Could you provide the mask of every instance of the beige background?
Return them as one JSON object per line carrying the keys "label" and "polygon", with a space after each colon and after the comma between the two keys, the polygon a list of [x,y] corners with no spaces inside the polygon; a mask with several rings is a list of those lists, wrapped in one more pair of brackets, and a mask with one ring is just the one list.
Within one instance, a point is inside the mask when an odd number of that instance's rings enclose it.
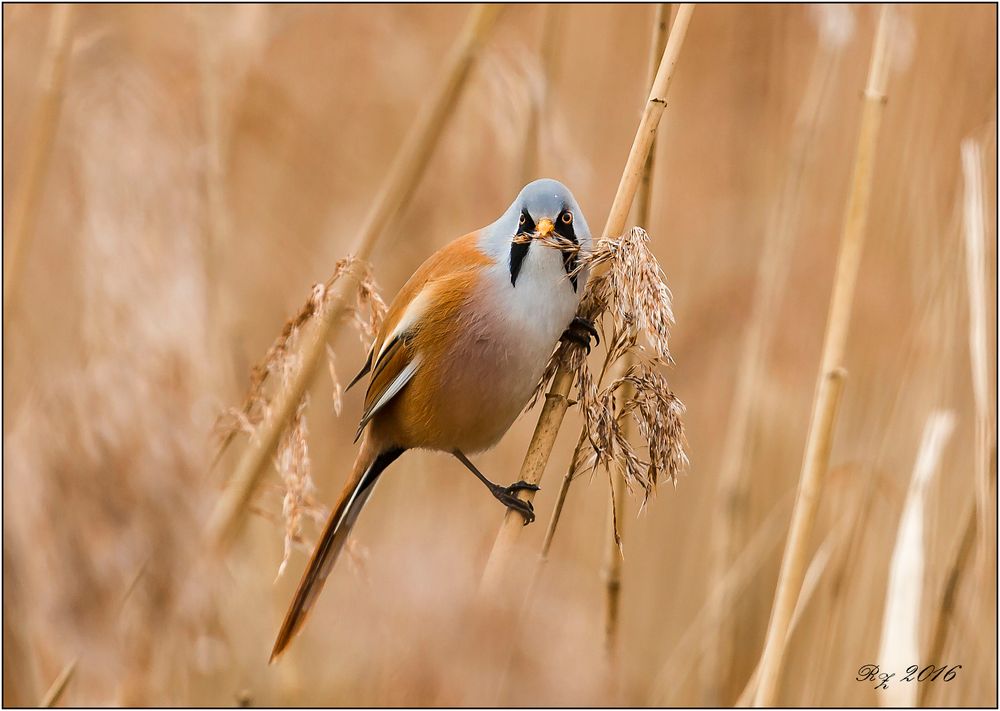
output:
{"label": "beige background", "polygon": [[[409,453],[389,471],[356,531],[355,555],[340,562],[303,636],[277,667],[266,667],[267,652],[305,557],[298,552],[278,582],[282,528],[258,514],[225,561],[204,560],[200,528],[235,459],[208,475],[213,417],[241,399],[249,367],[345,251],[468,9],[460,6],[173,6],[76,6],[62,108],[4,345],[4,703],[33,704],[70,660],[80,659],[63,701],[70,704],[565,704],[731,704],[759,657],[805,437],[876,16],[873,6],[852,7],[803,172],[789,279],[776,313],[746,461],[752,491],[743,542],[756,541],[748,581],[725,612],[737,633],[731,662],[693,624],[713,589],[710,539],[727,514],[717,492],[720,457],[757,266],[790,158],[790,138],[818,42],[822,13],[799,6],[706,6],[695,9],[663,122],[649,231],[676,300],[670,383],[685,405],[691,470],[627,518],[620,659],[610,668],[602,653],[602,556],[606,538],[607,477],[602,473],[574,484],[545,576],[519,628],[520,592],[499,608],[479,604],[474,590],[502,512],[460,464],[439,454]],[[872,685],[854,681],[859,666],[877,660],[889,557],[924,424],[935,408],[954,410],[958,423],[928,497],[923,647],[973,490],[974,409],[968,347],[968,304],[961,221],[960,141],[970,137],[984,149],[989,320],[995,322],[996,8],[983,6],[898,6],[899,35],[876,160],[874,193],[845,366],[849,372],[815,539],[818,547],[844,515],[855,525],[850,541],[837,546],[791,643],[780,699],[787,704],[874,704]],[[531,87],[539,83],[539,6],[506,10],[413,200],[387,231],[372,260],[387,300],[433,249],[496,218],[523,184],[519,168]],[[544,95],[538,170],[570,185],[596,231],[604,221],[640,114],[653,9],[649,6],[561,6],[554,20],[555,68]],[[51,7],[4,7],[4,215],[24,170]],[[929,699],[940,704],[995,705],[995,586],[969,566],[944,659],[913,659],[913,664],[963,664],[954,682],[935,682]],[[331,503],[350,463],[361,394],[348,393],[340,419],[331,414],[329,377],[323,372],[312,390],[310,455],[320,500]],[[534,559],[580,424],[571,411],[535,503],[540,520],[523,534],[525,564]],[[535,412],[521,417],[498,447],[475,460],[494,480],[513,481],[535,420]],[[340,379],[351,377],[364,357],[356,334],[345,331],[335,345]],[[258,506],[280,515],[279,479],[271,472]],[[995,580],[995,548],[984,554]],[[990,328],[990,371],[997,366]]]}

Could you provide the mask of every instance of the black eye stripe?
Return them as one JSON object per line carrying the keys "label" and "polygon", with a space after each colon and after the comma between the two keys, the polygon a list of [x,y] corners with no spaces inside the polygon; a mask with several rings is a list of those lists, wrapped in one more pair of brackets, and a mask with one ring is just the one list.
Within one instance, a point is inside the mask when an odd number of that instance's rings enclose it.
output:
{"label": "black eye stripe", "polygon": [[522,265],[523,261],[527,254],[530,247],[530,243],[514,243],[511,247],[509,268],[510,267],[511,280],[512,286],[516,286],[516,280]]}
{"label": "black eye stripe", "polygon": [[[564,216],[568,214],[573,215],[565,206],[557,218],[556,229],[557,234],[575,244],[578,244],[578,239],[575,233],[574,225],[575,219],[571,219],[568,223],[563,221]],[[578,256],[574,253],[564,251],[563,254],[564,269],[568,275],[575,269],[578,263]],[[577,290],[577,275],[571,275],[570,280],[575,293]]]}
{"label": "black eye stripe", "polygon": [[[555,225],[555,232],[560,236],[574,243],[579,243],[574,228],[575,216],[564,206],[556,218]],[[512,243],[509,258],[509,265],[512,286],[516,286],[516,281],[524,260],[528,253],[531,243],[525,242],[523,243]],[[514,236],[533,233],[536,229],[536,224],[526,209],[522,209],[517,230]],[[568,252],[563,252],[564,271],[569,275],[578,265],[578,258],[576,254]],[[576,275],[572,275],[569,280],[575,293],[578,287],[578,280]],[[563,221],[566,214],[572,215],[568,223]]]}
{"label": "black eye stripe", "polygon": [[[512,286],[516,286],[516,280],[522,265],[522,263],[528,252],[531,243],[512,243],[510,252],[509,265]],[[514,236],[522,234],[529,234],[535,231],[536,227],[535,223],[526,209],[522,209],[516,234]]]}

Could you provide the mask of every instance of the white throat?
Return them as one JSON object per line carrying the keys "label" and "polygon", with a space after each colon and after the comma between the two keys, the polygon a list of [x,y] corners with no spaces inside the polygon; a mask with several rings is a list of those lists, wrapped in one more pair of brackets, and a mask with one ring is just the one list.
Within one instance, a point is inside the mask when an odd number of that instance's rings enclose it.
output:
{"label": "white throat", "polygon": [[512,284],[509,252],[484,271],[487,297],[497,319],[505,325],[512,338],[518,339],[529,360],[536,361],[539,376],[556,343],[575,315],[585,280],[579,279],[576,291],[565,270],[562,254],[560,250],[532,243]]}

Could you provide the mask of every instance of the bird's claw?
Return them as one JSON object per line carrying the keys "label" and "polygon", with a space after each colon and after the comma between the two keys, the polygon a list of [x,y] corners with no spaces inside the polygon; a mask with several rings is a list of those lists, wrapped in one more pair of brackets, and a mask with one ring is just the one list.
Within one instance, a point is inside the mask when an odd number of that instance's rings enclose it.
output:
{"label": "bird's claw", "polygon": [[571,324],[571,328],[574,326],[584,331],[595,339],[595,344],[600,346],[600,335],[593,321],[581,316],[575,316]]}
{"label": "bird's claw", "polygon": [[594,325],[593,321],[580,316],[576,316],[561,336],[561,340],[568,341],[575,343],[586,349],[588,355],[591,350],[591,346],[590,341],[592,337],[595,341],[596,345],[600,345],[600,338],[599,333]]}
{"label": "bird's claw", "polygon": [[502,487],[498,486],[494,492],[494,496],[509,509],[517,511],[524,519],[524,526],[532,523],[535,519],[532,503],[521,499],[516,494],[522,490],[537,491],[539,486],[522,481],[519,481],[507,487]]}

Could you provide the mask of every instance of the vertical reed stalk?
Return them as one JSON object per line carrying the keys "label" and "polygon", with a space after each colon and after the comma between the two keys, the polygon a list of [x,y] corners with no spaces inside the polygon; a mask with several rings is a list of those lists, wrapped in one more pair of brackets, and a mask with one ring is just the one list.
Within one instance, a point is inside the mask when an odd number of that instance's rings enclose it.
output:
{"label": "vertical reed stalk", "polygon": [[[623,560],[621,548],[627,490],[624,474],[620,471],[612,471],[611,476],[612,489],[605,532],[604,569],[605,595],[605,651],[612,660],[616,659]],[[670,27],[671,4],[661,2],[655,9],[647,75],[647,84],[651,89],[656,75],[659,59],[665,50]],[[636,223],[648,230],[652,195],[652,182],[656,150],[655,138],[647,157],[636,199]],[[625,384],[618,393],[619,407],[631,397],[633,388],[630,384]],[[626,353],[618,370],[620,375],[628,369],[632,361],[631,355]],[[632,423],[627,417],[621,425],[625,435],[629,436]]]}
{"label": "vertical reed stalk", "polygon": [[888,69],[890,24],[888,6],[882,5],[880,12],[865,92],[857,149],[823,347],[820,373],[815,394],[796,504],[787,541],[761,660],[760,682],[754,701],[755,706],[773,706],[776,702],[789,625],[803,579],[809,544],[818,506],[823,476],[827,465],[839,379],[837,375],[844,355],[854,292],[863,245],[872,185],[875,152],[884,103]]}
{"label": "vertical reed stalk", "polygon": [[3,325],[6,329],[13,311],[24,251],[35,227],[39,204],[61,108],[72,40],[72,4],[60,4],[52,6],[46,42],[42,57],[39,78],[40,97],[30,124],[31,132],[27,142],[21,170],[7,215],[4,232]]}
{"label": "vertical reed stalk", "polygon": [[[567,471],[563,478],[557,498],[542,544],[539,560],[526,596],[530,600],[530,594],[545,565],[555,532],[558,526],[570,485],[576,477],[581,454],[587,442],[585,430],[581,430]],[[605,570],[606,592],[606,649],[613,650],[613,639],[617,622],[618,601],[621,573],[621,557],[616,538],[612,535],[606,539],[607,545]],[[660,58],[665,50],[669,28],[670,4],[660,4],[656,6],[647,85],[651,88],[657,71]],[[655,138],[646,161],[636,199],[638,225],[647,225],[649,218],[651,175],[654,164]],[[614,534],[620,532],[624,501],[626,494],[625,479],[619,472],[611,473],[613,490],[610,504],[608,529]],[[631,358],[626,354],[614,369],[613,379],[619,377],[628,367]],[[624,402],[631,396],[632,386],[625,383],[619,392],[619,401]],[[605,362],[598,385],[602,382],[609,364]],[[627,429],[632,421],[626,419],[622,429]]]}
{"label": "vertical reed stalk", "polygon": [[[576,475],[577,469],[577,459],[576,454],[583,448],[586,438],[585,432],[581,432],[570,464],[565,475],[545,534],[537,563],[527,584],[524,588],[522,604],[519,609],[526,609],[530,601],[534,598],[535,590],[544,572],[547,562],[556,527],[560,518],[569,488],[569,484]],[[498,677],[494,702],[500,693],[506,686],[514,656],[513,645],[508,653],[502,672]],[[513,637],[514,641],[519,638],[524,615],[517,614],[515,624],[516,633]]]}
{"label": "vertical reed stalk", "polygon": [[66,665],[47,691],[39,703],[39,707],[44,708],[51,708],[57,705],[71,680],[75,672],[77,664],[77,659],[74,659]]}
{"label": "vertical reed stalk", "polygon": [[[752,307],[744,337],[722,450],[718,481],[719,497],[723,511],[719,526],[713,527],[710,581],[716,581],[724,575],[746,537],[749,520],[749,482],[746,469],[749,433],[755,414],[755,403],[762,384],[766,352],[777,323],[776,312],[786,284],[799,219],[803,178],[823,106],[839,56],[839,46],[821,33],[803,96],[792,130],[782,190],[770,216],[758,265]],[[719,624],[705,635],[700,673],[707,696],[702,702],[709,704],[728,703],[734,690],[734,653],[738,637],[734,613],[713,615]],[[723,609],[733,612],[736,600],[720,599]]]}
{"label": "vertical reed stalk", "polygon": [[[659,121],[666,106],[666,98],[694,6],[686,2],[680,7],[633,142],[603,234],[606,238],[617,236],[623,232],[629,211],[640,181],[645,163],[654,139]],[[519,478],[530,483],[539,484],[569,403],[568,398],[573,381],[573,374],[564,364],[558,370],[546,395],[545,402],[522,465]],[[482,590],[496,591],[513,556],[523,520],[517,512],[507,511],[484,571],[481,583]],[[526,500],[533,499],[533,491],[521,491],[520,496]],[[598,266],[594,276],[602,272]]]}
{"label": "vertical reed stalk", "polygon": [[969,305],[969,349],[976,417],[975,422],[975,457],[978,527],[979,532],[978,565],[984,576],[990,546],[989,525],[991,506],[989,456],[992,431],[989,385],[989,357],[987,345],[987,331],[985,233],[985,204],[983,192],[982,150],[973,140],[965,139],[960,147],[964,181],[963,220]]}
{"label": "vertical reed stalk", "polygon": [[[619,630],[623,560],[624,522],[626,510],[625,501],[628,493],[624,473],[614,469],[610,474],[611,480],[611,495],[608,505],[608,511],[604,534],[604,547],[603,560],[605,595],[604,620],[604,643],[606,656],[614,664],[617,660],[617,653]],[[627,383],[618,394],[619,406],[632,396],[632,387]],[[623,427],[627,437],[631,428],[630,424]],[[629,366],[627,361],[622,367],[621,372]],[[631,361],[627,356],[622,360]]]}
{"label": "vertical reed stalk", "polygon": [[228,487],[216,505],[209,520],[209,536],[219,548],[225,548],[238,531],[245,516],[247,505],[291,417],[324,358],[326,344],[349,312],[366,261],[370,256],[376,242],[392,219],[405,205],[413,193],[463,89],[479,49],[488,37],[502,9],[496,5],[479,5],[474,7],[451,52],[442,75],[421,108],[395,158],[357,237],[352,253],[355,259],[350,268],[335,284],[329,307],[304,336],[301,364],[288,386],[276,394],[270,418],[258,429],[256,442],[251,443],[239,461]]}
{"label": "vertical reed stalk", "polygon": [[586,431],[581,431],[569,466],[562,482],[553,511],[543,541],[540,553],[539,567],[542,567],[547,560],[556,529],[561,518],[561,514],[563,509],[570,484],[577,474],[579,455],[586,443]]}
{"label": "vertical reed stalk", "polygon": [[[939,410],[931,413],[926,422],[902,513],[899,522],[891,560],[882,623],[881,639],[877,657],[879,664],[889,669],[903,668],[920,658],[920,640],[922,601],[924,588],[926,548],[924,532],[925,506],[927,488],[942,459],[945,448],[954,428],[955,416],[948,410]],[[879,706],[908,707],[915,705],[918,693],[916,684],[896,684],[879,695]]]}

